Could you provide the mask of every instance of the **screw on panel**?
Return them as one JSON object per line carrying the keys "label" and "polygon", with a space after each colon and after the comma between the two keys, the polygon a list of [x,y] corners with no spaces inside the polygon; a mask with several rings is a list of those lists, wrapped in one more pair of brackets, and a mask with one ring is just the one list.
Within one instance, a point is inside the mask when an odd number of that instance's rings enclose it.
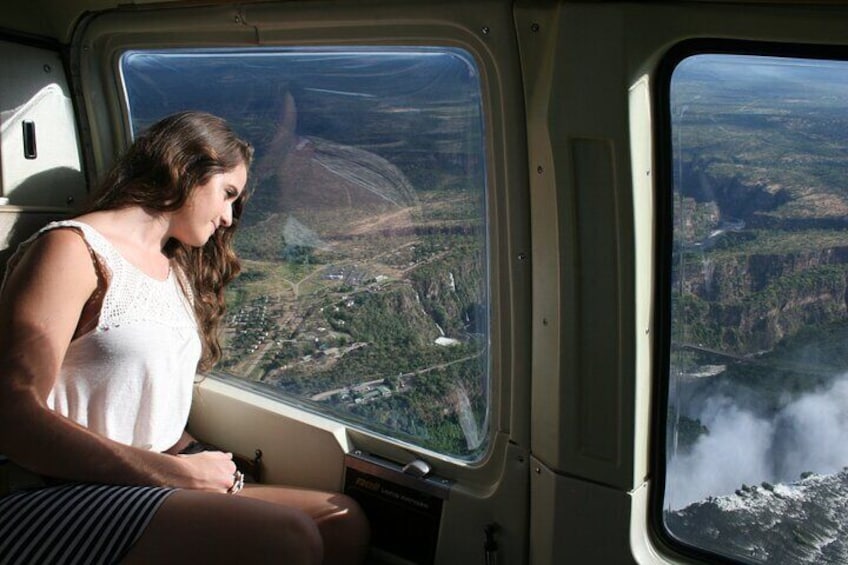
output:
{"label": "screw on panel", "polygon": [[242,20],[240,16],[239,15],[235,15],[234,19],[235,23],[239,24],[242,23]]}
{"label": "screw on panel", "polygon": [[527,256],[526,253],[522,252],[520,252],[519,254],[518,252],[517,259],[520,261],[522,261],[526,260]]}
{"label": "screw on panel", "polygon": [[533,33],[538,32],[540,28],[539,24],[534,22],[534,23],[531,24],[531,28],[530,28]]}
{"label": "screw on panel", "polygon": [[489,27],[487,26],[483,26],[481,29],[482,34],[484,35],[488,35],[490,32],[491,31]]}
{"label": "screw on panel", "polygon": [[66,203],[69,205],[73,204],[75,202],[75,198],[72,196],[68,196],[66,199]]}
{"label": "screw on panel", "polygon": [[50,73],[52,70],[51,66],[48,64],[44,64],[43,67],[44,72],[46,73]]}
{"label": "screw on panel", "polygon": [[537,174],[543,174],[544,170],[542,166],[540,165],[536,168]]}

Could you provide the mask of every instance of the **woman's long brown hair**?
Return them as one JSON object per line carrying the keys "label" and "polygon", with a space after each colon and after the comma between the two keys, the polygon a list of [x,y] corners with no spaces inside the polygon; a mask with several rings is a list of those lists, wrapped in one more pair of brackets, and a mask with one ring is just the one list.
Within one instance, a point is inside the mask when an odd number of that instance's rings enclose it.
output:
{"label": "woman's long brown hair", "polygon": [[[241,164],[249,169],[253,156],[253,148],[249,143],[238,137],[223,119],[204,112],[182,112],[159,121],[141,134],[103,180],[87,207],[86,212],[140,206],[154,214],[179,210],[196,187],[205,183],[212,175],[229,171]],[[231,244],[248,194],[246,189],[233,205],[232,224],[216,231],[203,247],[190,247],[172,238],[163,250],[174,261],[189,283],[194,299],[194,308],[203,348],[198,370],[209,370],[220,358],[219,325],[225,311],[224,288],[240,271],[240,264]]]}

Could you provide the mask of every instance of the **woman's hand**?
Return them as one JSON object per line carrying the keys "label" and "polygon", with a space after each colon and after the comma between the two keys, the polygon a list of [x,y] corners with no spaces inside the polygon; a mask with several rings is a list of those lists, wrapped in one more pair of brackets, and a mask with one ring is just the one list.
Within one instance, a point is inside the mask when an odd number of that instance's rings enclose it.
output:
{"label": "woman's hand", "polygon": [[232,459],[232,454],[218,451],[205,451],[195,454],[185,454],[177,455],[186,468],[190,478],[187,487],[199,490],[226,493],[233,485],[236,470],[236,466]]}

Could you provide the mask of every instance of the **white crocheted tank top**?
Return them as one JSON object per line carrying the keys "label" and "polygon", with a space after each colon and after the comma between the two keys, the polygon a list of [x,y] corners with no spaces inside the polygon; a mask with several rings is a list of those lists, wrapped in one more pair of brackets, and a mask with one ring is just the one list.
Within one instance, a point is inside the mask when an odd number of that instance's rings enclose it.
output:
{"label": "white crocheted tank top", "polygon": [[55,411],[104,436],[125,444],[156,451],[164,451],[176,443],[184,430],[190,409],[192,389],[201,352],[201,344],[191,303],[192,297],[186,296],[173,267],[164,282],[150,277],[124,258],[108,240],[88,224],[69,220],[49,223],[35,237],[47,230],[65,227],[76,228],[95,255],[106,272],[107,284],[96,328],[72,341],[68,349],[48,403]]}

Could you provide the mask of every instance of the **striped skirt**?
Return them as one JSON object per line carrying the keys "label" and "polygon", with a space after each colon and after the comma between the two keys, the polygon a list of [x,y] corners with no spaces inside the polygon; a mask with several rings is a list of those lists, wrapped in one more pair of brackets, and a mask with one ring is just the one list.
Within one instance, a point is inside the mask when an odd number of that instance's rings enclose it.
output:
{"label": "striped skirt", "polygon": [[173,489],[156,487],[83,484],[66,484],[59,486],[21,491],[0,498],[0,565],[47,564],[77,564],[81,565],[117,563],[135,543],[158,508]]}

